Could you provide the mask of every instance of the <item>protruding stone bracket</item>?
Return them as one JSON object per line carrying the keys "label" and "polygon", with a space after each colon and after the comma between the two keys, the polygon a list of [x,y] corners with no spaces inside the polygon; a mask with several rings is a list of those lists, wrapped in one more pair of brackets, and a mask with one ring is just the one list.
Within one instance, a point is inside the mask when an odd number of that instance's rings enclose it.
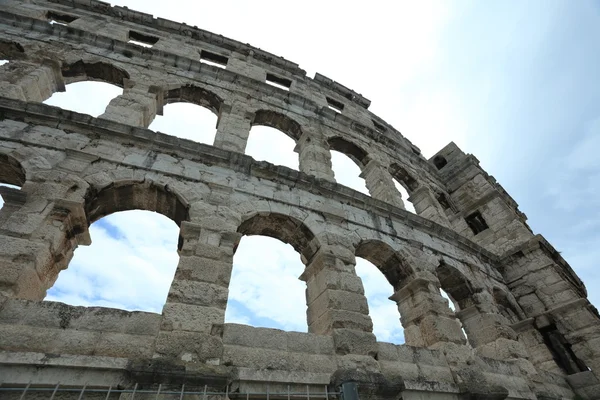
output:
{"label": "protruding stone bracket", "polygon": [[83,203],[62,199],[55,199],[52,214],[59,215],[64,215],[64,210],[67,210],[68,221],[70,228],[67,232],[67,238],[73,237],[77,239],[77,244],[87,246],[91,244],[91,238],[89,232],[87,218]]}

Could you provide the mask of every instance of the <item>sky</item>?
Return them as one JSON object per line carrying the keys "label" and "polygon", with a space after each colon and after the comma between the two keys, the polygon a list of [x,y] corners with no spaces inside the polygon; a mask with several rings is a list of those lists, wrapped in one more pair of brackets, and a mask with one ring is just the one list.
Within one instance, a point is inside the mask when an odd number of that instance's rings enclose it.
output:
{"label": "sky", "polygon": [[[590,1],[426,1],[412,2],[304,1],[294,8],[288,2],[227,0],[212,2],[136,0],[113,3],[189,24],[250,44],[300,64],[311,78],[318,71],[372,100],[371,110],[397,129],[429,157],[451,141],[478,158],[483,168],[497,179],[519,204],[534,232],[544,234],[585,282],[593,304],[600,306],[600,173],[600,41],[600,2]],[[78,248],[68,270],[62,272],[47,298],[75,304],[93,304],[161,312],[176,265],[177,226],[170,220],[153,212],[133,211],[109,215],[91,226],[92,246]],[[236,254],[226,321],[306,332],[304,284],[297,279],[303,268],[298,255],[287,245],[270,238],[244,237]],[[393,291],[376,268],[359,258],[356,268],[364,283],[378,340],[403,343],[398,311],[388,297]],[[164,117],[158,117],[149,128],[211,144],[217,118],[205,109],[175,103],[165,107]],[[291,139],[273,129],[257,127],[252,129],[246,154],[297,169],[297,157]],[[47,103],[73,109],[84,104],[94,109],[78,110],[97,116],[120,90],[109,86],[94,89],[94,100],[89,102],[90,85],[101,85],[87,82],[68,85],[66,93],[56,94]],[[344,156],[332,152],[332,159],[338,182],[365,192],[358,168]],[[285,294],[271,288],[273,280],[286,280]]]}

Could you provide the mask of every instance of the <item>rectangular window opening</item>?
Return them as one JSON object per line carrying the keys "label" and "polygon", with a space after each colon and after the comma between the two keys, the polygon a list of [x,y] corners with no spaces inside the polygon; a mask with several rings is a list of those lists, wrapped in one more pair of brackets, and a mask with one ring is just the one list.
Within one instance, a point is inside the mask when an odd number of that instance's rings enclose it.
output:
{"label": "rectangular window opening", "polygon": [[134,31],[130,30],[128,35],[129,39],[128,43],[131,43],[140,46],[150,48],[159,41],[159,38],[154,36],[149,35]]}
{"label": "rectangular window opening", "polygon": [[288,91],[289,91],[291,86],[292,82],[290,79],[284,78],[274,75],[270,73],[266,73],[266,83],[278,88]]}
{"label": "rectangular window opening", "polygon": [[372,119],[372,122],[375,128],[375,130],[379,132],[379,133],[383,133],[386,132],[387,128],[383,125]]}
{"label": "rectangular window opening", "polygon": [[228,57],[224,56],[204,50],[201,50],[200,57],[200,62],[209,65],[225,69],[227,65],[228,61]]}
{"label": "rectangular window opening", "polygon": [[481,213],[478,210],[465,218],[467,224],[474,234],[475,235],[489,228]]}
{"label": "rectangular window opening", "polygon": [[331,98],[327,97],[326,98],[328,105],[329,108],[337,112],[338,113],[342,113],[342,112],[344,108],[344,104]]}
{"label": "rectangular window opening", "polygon": [[49,11],[46,13],[46,17],[51,25],[57,24],[65,26],[70,23],[78,19],[78,17],[70,15],[58,13],[53,11]]}

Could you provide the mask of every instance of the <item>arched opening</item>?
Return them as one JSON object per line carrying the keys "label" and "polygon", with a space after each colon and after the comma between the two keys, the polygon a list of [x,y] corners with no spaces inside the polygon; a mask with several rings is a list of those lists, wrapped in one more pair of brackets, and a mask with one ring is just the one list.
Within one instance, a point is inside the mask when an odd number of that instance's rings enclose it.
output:
{"label": "arched opening", "polygon": [[23,46],[17,42],[6,40],[0,39],[0,66],[1,66],[10,62],[10,60],[22,58],[25,52]]}
{"label": "arched opening", "polygon": [[114,213],[100,219],[92,224],[89,229],[92,242],[90,246],[80,247],[76,250],[68,268],[60,273],[58,279],[47,294],[46,301],[57,301],[77,306],[99,306],[130,310],[160,313],[166,300],[170,285],[173,279],[179,258],[177,254],[178,227],[172,220],[155,212],[139,210],[133,210]]}
{"label": "arched opening", "polygon": [[312,232],[300,221],[288,216],[273,213],[266,215],[256,215],[243,222],[237,230],[244,235],[236,248],[225,321],[242,323],[254,326],[306,332],[308,328],[306,318],[305,284],[298,279],[304,270],[303,260],[310,259],[316,250]]}
{"label": "arched opening", "polygon": [[393,180],[395,188],[400,192],[404,205],[406,210],[416,215],[416,211],[412,203],[409,199],[410,196],[407,190],[398,180],[394,178]]}
{"label": "arched opening", "polygon": [[[17,160],[5,154],[0,154],[0,187],[17,190],[19,190],[26,180],[25,171]],[[0,209],[4,208],[4,202],[5,200],[3,196],[2,189],[0,189]],[[2,221],[2,217],[0,217],[0,224]],[[12,190],[7,191],[9,194]]]}
{"label": "arched opening", "polygon": [[306,287],[305,283],[298,279],[305,267],[297,253],[292,246],[273,238],[262,236],[243,236],[234,254],[232,275],[229,287],[229,297],[225,317],[225,322],[241,323],[257,327],[263,327],[280,329],[288,331],[307,332],[305,291]]}
{"label": "arched opening", "polygon": [[118,182],[99,191],[89,190],[86,203],[86,216],[90,225],[91,246],[77,248],[67,269],[61,272],[55,284],[49,291],[45,300],[58,301],[73,305],[111,307],[129,310],[160,312],[165,302],[178,262],[178,227],[182,221],[189,219],[187,205],[166,186],[161,186],[148,182]]}
{"label": "arched opening", "polygon": [[373,322],[373,330],[378,340],[398,344],[404,344],[404,335],[397,304],[389,299],[397,290],[401,288],[406,280],[411,275],[412,270],[401,256],[385,243],[373,240],[369,240],[361,243],[356,249],[356,273],[362,279],[369,310],[369,314]]}
{"label": "arched opening", "polygon": [[294,151],[297,141],[302,134],[301,127],[297,122],[285,115],[269,110],[260,110],[255,113],[247,144],[245,153],[257,160],[269,162],[276,165],[280,165],[297,170],[299,169],[299,161],[298,156]]}
{"label": "arched opening", "polygon": [[180,138],[192,140],[196,142],[213,145],[216,133],[216,128],[217,118],[210,110],[194,104],[188,103],[172,103],[164,106],[163,116],[157,115],[148,128],[153,131],[166,133]]}
{"label": "arched opening", "polygon": [[105,112],[106,108],[112,99],[122,94],[122,89],[111,84],[100,82],[76,82],[66,86],[66,92],[56,92],[48,99],[44,103],[52,106],[56,106],[64,109],[90,115],[93,117],[97,117]]}
{"label": "arched opening", "polygon": [[434,156],[433,162],[435,166],[438,170],[442,169],[447,163],[447,161],[444,156],[439,155],[435,157]]}
{"label": "arched opening", "polygon": [[393,178],[396,189],[401,193],[405,206],[406,210],[416,214],[416,211],[412,203],[409,198],[413,191],[419,187],[419,183],[406,171],[406,169],[397,164],[390,164],[389,171]]}
{"label": "arched opening", "polygon": [[[470,283],[464,275],[455,268],[450,266],[442,261],[436,270],[436,274],[440,282],[441,288],[439,288],[441,296],[448,300],[448,304],[451,310],[456,313],[473,305],[473,297],[474,291]],[[468,336],[462,323],[459,318],[463,335],[468,339]],[[469,342],[467,339],[467,345]]]}
{"label": "arched opening", "polygon": [[335,137],[328,140],[328,143],[331,150],[331,162],[337,184],[338,183],[365,194],[370,195],[364,179],[360,176],[367,161],[367,153],[357,146],[339,137]]}
{"label": "arched opening", "polygon": [[124,80],[129,78],[129,74],[125,71],[103,62],[85,63],[81,60],[72,64],[63,66],[62,71],[66,86],[66,92],[56,92],[48,99],[44,103],[50,105],[73,111],[87,114],[96,117],[102,114],[111,100],[116,97],[122,94],[122,90],[124,86]]}
{"label": "arched opening", "polygon": [[202,88],[190,85],[186,85],[179,88],[169,90],[165,95],[165,101],[166,105],[163,108],[163,115],[157,115],[149,127],[149,129],[162,132],[182,138],[187,139],[206,144],[213,145],[216,133],[216,129],[219,111],[222,104],[222,99],[218,96],[211,92]]}

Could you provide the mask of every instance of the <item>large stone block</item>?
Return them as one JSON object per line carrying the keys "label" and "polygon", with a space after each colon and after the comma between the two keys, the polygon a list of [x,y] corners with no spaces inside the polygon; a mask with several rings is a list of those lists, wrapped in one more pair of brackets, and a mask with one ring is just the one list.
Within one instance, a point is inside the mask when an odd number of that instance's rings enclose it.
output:
{"label": "large stone block", "polygon": [[167,331],[174,330],[198,332],[207,333],[211,333],[214,325],[219,325],[223,324],[225,310],[213,307],[208,307],[193,305],[178,303],[166,303],[163,309],[163,317],[160,329]]}
{"label": "large stone block", "polygon": [[350,329],[334,329],[332,335],[336,353],[342,355],[350,354],[359,355],[366,355],[376,357],[378,348],[376,338],[372,333]]}
{"label": "large stone block", "polygon": [[219,363],[223,353],[223,345],[222,340],[219,336],[215,336],[208,333],[183,331],[161,331],[156,338],[156,342],[155,351],[158,356],[185,362],[206,362]]}

